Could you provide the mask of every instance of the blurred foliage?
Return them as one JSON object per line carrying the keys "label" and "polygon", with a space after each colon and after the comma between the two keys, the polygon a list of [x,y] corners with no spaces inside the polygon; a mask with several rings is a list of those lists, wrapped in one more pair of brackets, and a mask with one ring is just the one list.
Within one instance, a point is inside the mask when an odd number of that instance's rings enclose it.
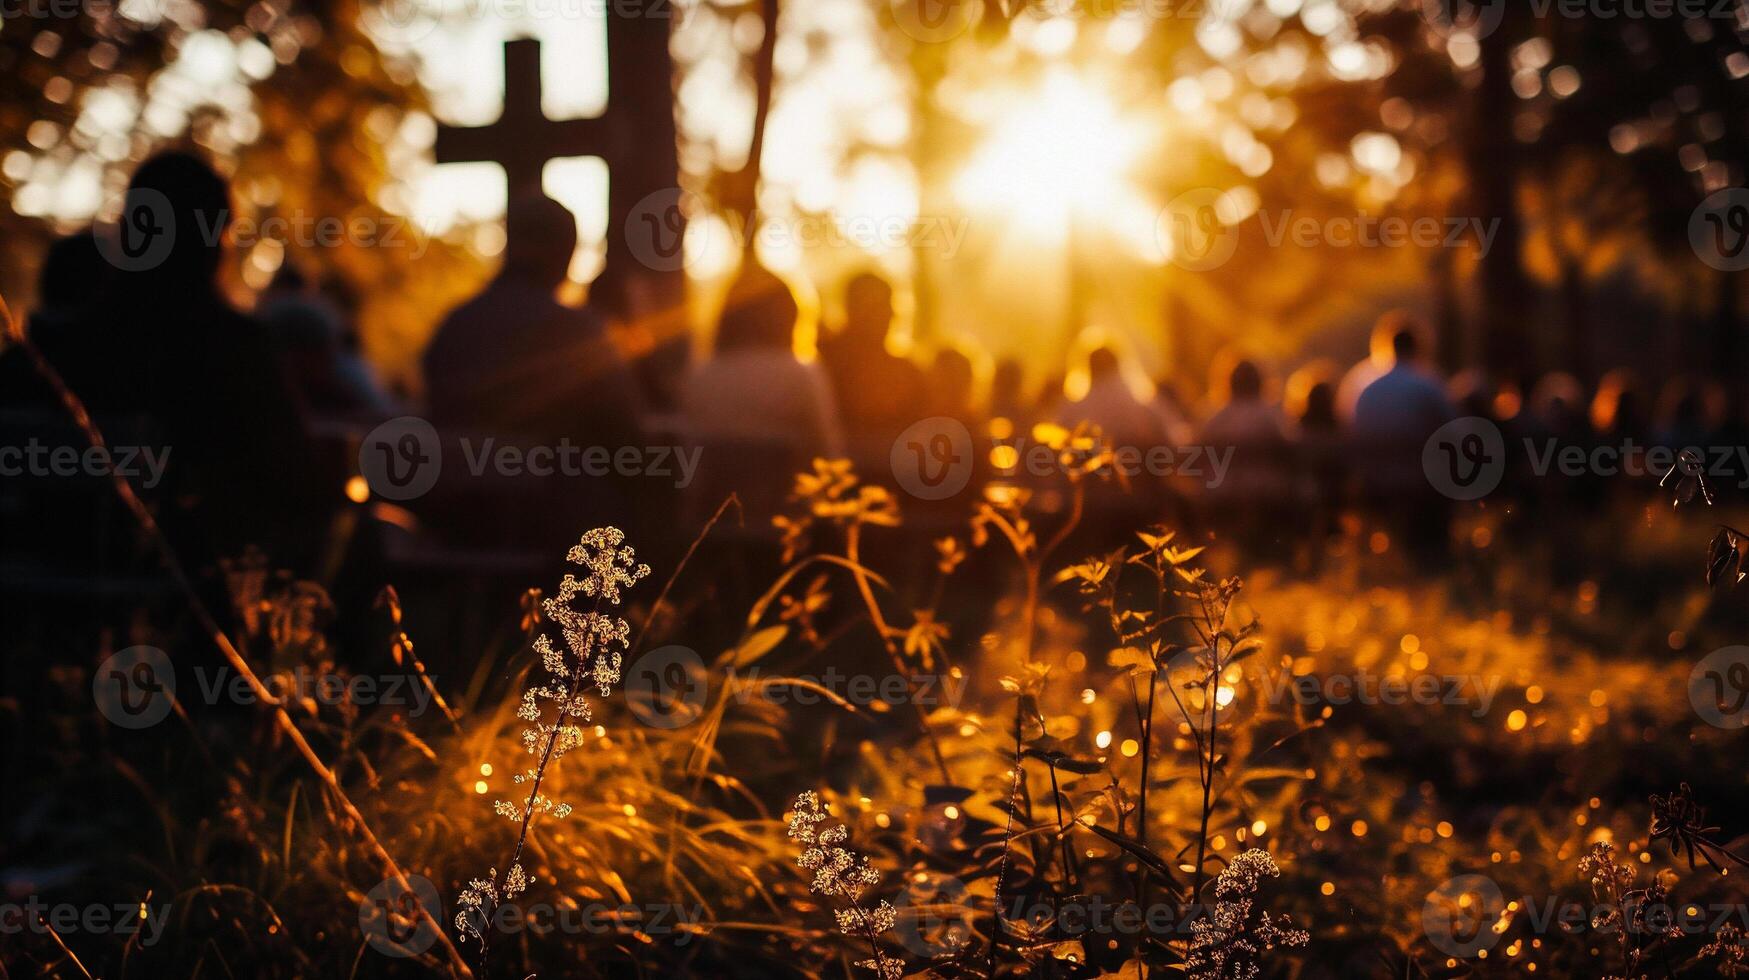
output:
{"label": "blurred foliage", "polygon": [[[442,240],[426,241],[400,216],[381,206],[381,192],[393,179],[391,148],[408,117],[424,114],[423,97],[407,66],[386,63],[359,26],[360,7],[350,0],[306,5],[260,0],[256,2],[174,3],[141,5],[164,15],[151,23],[136,22],[108,5],[84,5],[75,19],[9,17],[0,31],[0,145],[30,149],[35,167],[101,166],[101,193],[113,206],[137,161],[160,149],[183,146],[200,150],[232,177],[237,223],[247,228],[275,218],[306,228],[321,218],[364,223],[369,235],[343,237],[338,245],[286,249],[268,240],[234,251],[226,273],[244,306],[283,260],[297,263],[355,311],[365,350],[396,379],[404,382],[428,332],[445,310],[476,289],[488,270],[463,244],[470,229],[461,229]],[[14,209],[19,180],[0,180],[0,238],[10,252],[0,284],[11,296],[30,298],[36,263],[50,234],[74,230],[77,224],[21,217]],[[250,69],[207,92],[171,76],[176,56],[207,30],[258,56]],[[135,106],[120,134],[78,124],[93,92],[118,89],[129,94]]]}

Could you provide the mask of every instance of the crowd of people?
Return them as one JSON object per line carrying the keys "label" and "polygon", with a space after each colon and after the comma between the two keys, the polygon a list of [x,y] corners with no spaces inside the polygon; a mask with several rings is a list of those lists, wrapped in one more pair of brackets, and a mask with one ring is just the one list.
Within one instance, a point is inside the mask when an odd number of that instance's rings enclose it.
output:
{"label": "crowd of people", "polygon": [[[447,315],[422,356],[424,401],[410,404],[386,391],[362,356],[344,302],[288,264],[248,314],[233,309],[218,285],[223,245],[191,234],[176,238],[166,260],[137,271],[113,267],[92,231],[60,240],[47,255],[28,334],[47,359],[95,414],[146,416],[175,451],[168,523],[196,537],[199,551],[220,556],[248,542],[300,554],[345,502],[341,490],[353,460],[323,448],[335,431],[357,433],[396,416],[419,414],[447,434],[478,433],[501,441],[611,447],[694,446],[705,462],[696,484],[671,495],[621,480],[559,493],[571,506],[638,510],[647,523],[672,522],[676,509],[711,505],[730,489],[756,514],[779,506],[793,474],[815,457],[848,456],[875,479],[890,483],[894,443],[921,421],[952,419],[974,436],[975,492],[988,481],[1026,479],[995,448],[1025,440],[1037,424],[1093,425],[1126,462],[1134,507],[1166,519],[1200,517],[1219,530],[1262,544],[1329,534],[1346,510],[1369,511],[1397,524],[1407,543],[1432,553],[1442,548],[1450,502],[1426,473],[1428,438],[1458,417],[1488,418],[1503,435],[1507,489],[1525,498],[1554,493],[1595,501],[1596,481],[1540,485],[1525,440],[1570,446],[1741,445],[1741,419],[1718,387],[1672,381],[1654,402],[1628,371],[1611,372],[1588,394],[1578,378],[1551,372],[1526,390],[1470,372],[1446,379],[1430,362],[1425,327],[1404,311],[1380,318],[1369,355],[1348,369],[1325,362],[1306,363],[1279,381],[1261,360],[1223,353],[1200,393],[1176,374],[1147,380],[1117,348],[1098,347],[1057,376],[1031,380],[1019,360],[971,356],[961,345],[896,353],[894,287],[872,271],[853,276],[843,287],[842,322],[822,332],[818,358],[803,360],[794,351],[798,306],[790,283],[749,261],[726,294],[708,350],[664,371],[627,353],[665,349],[651,332],[634,273],[619,272],[583,307],[556,300],[578,242],[574,216],[550,198],[513,200],[502,268],[482,292]],[[226,182],[197,157],[171,152],[141,165],[132,187],[164,195],[180,227],[211,227],[231,209]],[[15,351],[0,361],[6,407],[55,401],[54,396]],[[479,509],[547,506],[474,496],[464,517],[485,537],[500,533],[509,516]],[[1080,398],[1065,397],[1064,375],[1085,372]],[[978,362],[994,365],[980,384]]]}

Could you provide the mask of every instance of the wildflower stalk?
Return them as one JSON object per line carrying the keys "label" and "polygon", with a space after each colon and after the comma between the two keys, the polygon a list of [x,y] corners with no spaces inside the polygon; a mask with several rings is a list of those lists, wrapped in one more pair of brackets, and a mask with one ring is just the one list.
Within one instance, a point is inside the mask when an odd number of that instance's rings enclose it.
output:
{"label": "wildflower stalk", "polygon": [[[872,623],[897,674],[908,679],[907,689],[914,692],[910,673],[901,656],[895,638],[904,634],[887,623],[868,580],[868,572],[860,558],[860,522],[852,522],[846,530],[846,556],[861,597],[869,612]],[[930,725],[921,705],[915,696],[908,696],[907,700],[913,709],[920,733],[929,745],[944,785],[953,785],[953,780],[938,738]]]}
{"label": "wildflower stalk", "polygon": [[[1070,514],[1041,550],[1030,532],[1024,531],[998,508],[985,505],[980,512],[980,520],[998,529],[1022,565],[1025,593],[1022,621],[1024,663],[1032,665],[1042,571],[1051,555],[1073,532],[1082,518],[1086,499],[1082,471],[1070,468],[1071,504]],[[1024,777],[1023,746],[1023,698],[1016,698],[1013,775],[1009,794],[1001,857],[993,895],[993,923],[987,973],[992,979],[996,976],[999,942],[1003,931],[1002,904],[1014,830],[1014,820]],[[1071,873],[1065,862],[1064,875]]]}
{"label": "wildflower stalk", "polygon": [[[110,485],[152,546],[175,587],[181,592],[199,628],[209,637],[232,668],[246,681],[255,697],[273,711],[275,723],[333,797],[390,879],[410,895],[413,890],[404,872],[375,835],[368,822],[346,794],[333,770],[320,758],[277,697],[258,676],[200,598],[167,537],[120,468],[111,468]],[[105,451],[106,440],[84,404],[21,329],[2,296],[0,300],[0,326],[8,343],[18,346],[25,353],[38,376],[48,384],[92,448]],[[453,974],[472,977],[472,972],[445,932],[422,902],[413,902],[419,916],[443,946]]]}
{"label": "wildflower stalk", "polygon": [[[480,963],[482,975],[487,973],[491,936],[494,930],[489,927],[499,901],[498,896],[505,895],[513,869],[518,868],[528,838],[530,825],[537,808],[539,792],[560,737],[570,717],[568,705],[580,694],[582,671],[573,671],[563,704],[552,734],[547,737],[546,744],[534,773],[523,809],[516,842],[504,870],[494,877],[491,904],[481,911],[483,915],[478,933],[481,941]],[[602,600],[598,598],[592,614],[599,615]]]}
{"label": "wildflower stalk", "polygon": [[1208,830],[1213,808],[1216,765],[1218,758],[1218,725],[1219,689],[1224,667],[1220,651],[1220,642],[1224,633],[1231,598],[1223,596],[1219,601],[1218,617],[1210,604],[1209,588],[1205,585],[1198,590],[1203,622],[1192,621],[1194,629],[1210,653],[1209,673],[1204,684],[1204,706],[1207,712],[1207,728],[1206,749],[1199,738],[1199,775],[1202,787],[1202,797],[1197,856],[1190,899],[1193,905],[1200,900],[1209,838]]}
{"label": "wildflower stalk", "polygon": [[798,866],[814,873],[809,890],[828,897],[841,898],[849,908],[833,910],[841,932],[867,942],[872,956],[855,964],[875,970],[878,980],[898,980],[903,974],[903,961],[882,953],[877,938],[896,924],[896,910],[884,899],[872,910],[863,907],[861,897],[867,889],[878,885],[880,877],[865,857],[841,846],[848,838],[848,830],[842,823],[820,831],[817,826],[828,817],[824,804],[813,791],[805,791],[797,796],[787,826],[788,837],[805,845],[797,860]]}
{"label": "wildflower stalk", "polygon": [[[576,722],[588,722],[591,712],[584,690],[593,685],[604,698],[619,679],[630,626],[624,620],[606,615],[602,610],[620,603],[621,591],[649,574],[649,566],[637,564],[632,547],[623,546],[624,534],[611,526],[586,532],[570,551],[567,559],[588,571],[583,580],[567,573],[556,596],[541,600],[540,609],[562,633],[564,649],[556,648],[547,635],[533,629],[532,649],[541,654],[547,680],[524,691],[517,716],[531,725],[521,733],[526,751],[538,757],[535,766],[515,778],[530,787],[520,806],[499,800],[493,810],[519,823],[515,846],[502,871],[494,867],[485,879],[472,879],[459,898],[456,925],[464,938],[471,934],[481,942],[481,973],[488,971],[493,919],[500,905],[526,888],[529,878],[520,864],[536,813],[550,813],[561,819],[570,814],[571,806],[548,799],[540,791],[554,763],[583,740]],[[556,717],[550,725],[542,721],[541,700],[556,702]],[[588,612],[571,606],[579,595],[595,598]]]}

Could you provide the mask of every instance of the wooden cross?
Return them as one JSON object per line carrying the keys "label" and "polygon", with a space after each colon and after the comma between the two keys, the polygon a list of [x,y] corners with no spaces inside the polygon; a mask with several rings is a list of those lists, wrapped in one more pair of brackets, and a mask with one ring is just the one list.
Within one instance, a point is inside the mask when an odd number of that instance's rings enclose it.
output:
{"label": "wooden cross", "polygon": [[[607,261],[610,267],[635,265],[637,251],[629,247],[630,236],[652,234],[642,223],[629,220],[634,207],[651,195],[677,188],[679,179],[672,100],[672,69],[668,18],[617,14],[611,7],[607,13],[608,109],[601,118],[550,121],[541,108],[540,41],[528,37],[505,42],[504,108],[499,121],[484,127],[439,127],[435,148],[437,163],[496,162],[505,169],[510,198],[539,190],[544,164],[554,158],[594,156],[604,159],[609,169]],[[640,268],[659,297],[677,297],[684,286],[681,271]]]}
{"label": "wooden cross", "polygon": [[560,120],[547,119],[542,108],[542,89],[539,39],[525,38],[505,42],[504,106],[499,120],[483,127],[440,127],[434,151],[438,163],[473,162],[496,162],[505,169],[510,198],[539,189],[544,166],[549,160],[562,157],[606,156],[609,147],[607,117]]}

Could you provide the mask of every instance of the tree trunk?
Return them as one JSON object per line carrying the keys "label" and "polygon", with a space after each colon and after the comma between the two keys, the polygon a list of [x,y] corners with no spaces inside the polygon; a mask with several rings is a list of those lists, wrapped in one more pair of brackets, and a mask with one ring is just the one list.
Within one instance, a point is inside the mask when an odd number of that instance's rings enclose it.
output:
{"label": "tree trunk", "polygon": [[1499,381],[1514,377],[1526,367],[1523,362],[1522,326],[1530,295],[1520,262],[1522,232],[1516,201],[1519,149],[1511,133],[1511,121],[1518,102],[1510,86],[1510,52],[1516,35],[1514,8],[1508,7],[1502,26],[1481,42],[1482,83],[1477,88],[1470,128],[1468,166],[1476,215],[1485,221],[1499,220],[1498,232],[1480,267],[1482,363]]}

